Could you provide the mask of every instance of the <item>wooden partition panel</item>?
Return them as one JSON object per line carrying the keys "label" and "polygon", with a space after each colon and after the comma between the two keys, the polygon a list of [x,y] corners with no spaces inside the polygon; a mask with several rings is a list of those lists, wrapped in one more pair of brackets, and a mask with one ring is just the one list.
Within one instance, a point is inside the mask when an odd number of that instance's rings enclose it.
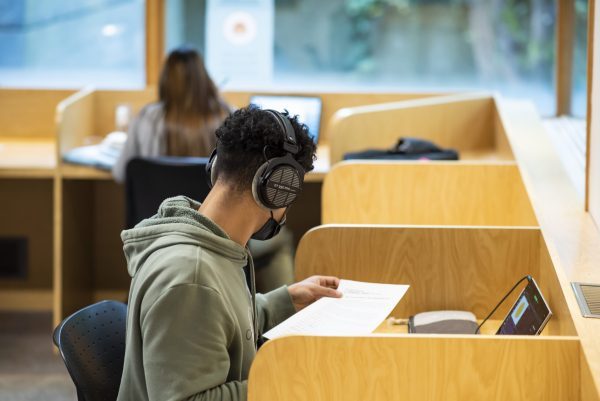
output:
{"label": "wooden partition panel", "polygon": [[93,247],[94,261],[93,267],[94,287],[95,291],[128,291],[130,284],[130,277],[127,271],[127,266],[123,250],[123,245],[120,234],[125,227],[125,198],[123,186],[111,181],[99,181],[94,183],[93,225],[94,229]]}
{"label": "wooden partition panel", "polygon": [[58,134],[58,154],[59,160],[64,153],[76,147],[82,146],[91,139],[98,139],[115,130],[115,110],[117,106],[123,104],[131,107],[131,119],[133,119],[142,107],[156,99],[154,88],[136,91],[116,90],[109,91],[87,88],[71,96],[63,101],[57,106],[56,115]]}
{"label": "wooden partition panel", "polygon": [[571,288],[562,288],[558,275],[564,273],[555,268],[545,241],[542,236],[540,243],[540,270],[539,277],[535,277],[541,290],[545,297],[552,300],[551,307],[553,313],[552,324],[547,327],[546,333],[550,335],[557,335],[561,333],[575,333],[576,331],[569,307],[565,296],[565,292],[570,292]]}
{"label": "wooden partition panel", "polygon": [[11,178],[53,178],[56,161],[56,141],[55,110],[59,102],[74,92],[67,90],[0,89],[0,176]]}
{"label": "wooden partition panel", "polygon": [[[419,312],[435,310],[469,310],[479,318],[484,318],[505,294],[519,279],[528,274],[532,275],[544,289],[544,294],[556,316],[549,323],[548,334],[575,335],[575,330],[558,282],[552,279],[552,265],[540,265],[541,234],[538,228],[431,227],[373,226],[330,225],[318,227],[308,232],[301,240],[296,255],[296,281],[317,274],[332,275],[345,279],[410,285],[410,289],[392,312],[392,316],[404,318]],[[507,312],[511,305],[510,299],[494,315],[500,320]]]}
{"label": "wooden partition panel", "polygon": [[95,91],[94,128],[94,134],[98,136],[105,136],[116,129],[115,122],[115,108],[121,104],[131,106],[131,119],[133,119],[145,105],[157,101],[157,88],[153,87],[145,88],[147,89],[134,91],[128,90],[99,90]]}
{"label": "wooden partition panel", "polygon": [[30,179],[26,180],[0,180],[0,237],[15,237],[26,238],[28,245],[27,264],[28,268],[24,278],[0,279],[0,289],[14,288],[31,289],[52,289],[52,240],[53,236],[52,205],[53,207],[52,181],[44,179]]}
{"label": "wooden partition panel", "polygon": [[54,137],[56,132],[55,127],[55,111],[57,104],[75,92],[71,90],[7,89],[0,89],[0,120],[2,123],[0,127],[0,136],[33,137]]}
{"label": "wooden partition panel", "polygon": [[95,101],[95,97],[93,88],[87,88],[69,97],[58,104],[56,111],[56,121],[58,136],[57,156],[60,161],[63,154],[69,150],[83,145],[86,138],[94,135],[94,124],[95,118],[94,113]]}
{"label": "wooden partition panel", "polygon": [[93,183],[88,181],[65,180],[61,182],[62,188],[61,194],[60,223],[61,241],[58,242],[61,255],[60,263],[56,266],[55,278],[59,282],[55,284],[55,299],[54,322],[56,324],[77,310],[93,302],[93,240],[94,236],[93,215]]}
{"label": "wooden partition panel", "polygon": [[494,133],[494,152],[499,159],[506,160],[514,160],[514,156],[511,148],[506,130],[505,123],[501,117],[498,103],[496,99],[494,99],[493,121],[494,127],[493,131]]}
{"label": "wooden partition panel", "polygon": [[[59,140],[60,155],[67,151],[84,143],[85,138],[91,136],[102,137],[115,130],[115,109],[119,104],[130,105],[132,113],[131,118],[135,117],[142,107],[158,100],[157,88],[149,87],[143,90],[95,90],[91,88],[85,89],[72,96],[61,104],[58,110]],[[320,143],[327,143],[327,123],[336,111],[342,108],[378,103],[435,97],[437,94],[423,93],[327,93],[315,94],[286,92],[288,93],[269,93],[275,95],[279,94],[305,96],[316,96],[321,98],[323,102],[321,136]],[[233,108],[239,108],[248,105],[253,92],[224,92],[223,97]]]}
{"label": "wooden partition panel", "polygon": [[405,335],[390,337],[285,337],[269,341],[260,349],[250,371],[248,395],[249,401],[321,401],[342,400],[346,401],[387,400],[451,401],[509,400],[514,401],[560,401],[580,399],[579,341],[572,337],[527,338],[460,336],[427,336]]}
{"label": "wooden partition panel", "polygon": [[487,164],[442,162],[428,163],[396,162],[347,162],[335,165],[325,179],[323,188],[322,223],[446,225],[525,226],[536,226],[537,222],[517,166],[511,162]]}
{"label": "wooden partition panel", "polygon": [[600,401],[600,389],[595,383],[592,369],[594,369],[595,362],[594,360],[591,364],[588,358],[585,354],[583,347],[583,343],[580,348],[580,373],[581,400],[590,401]]}
{"label": "wooden partition panel", "polygon": [[591,1],[588,16],[589,20],[588,31],[589,38],[588,47],[589,56],[588,58],[587,101],[586,169],[586,183],[585,210],[589,212],[597,227],[600,226],[600,6],[597,2]]}
{"label": "wooden partition panel", "polygon": [[[494,151],[496,139],[494,112],[494,99],[491,95],[473,94],[462,94],[373,105],[339,110],[331,119],[328,128],[332,164],[341,161],[345,153],[375,148],[387,149],[393,146],[400,137],[417,137],[432,141],[440,146],[457,149],[465,159],[479,158]],[[505,150],[496,156],[502,158],[506,157],[513,158]]]}

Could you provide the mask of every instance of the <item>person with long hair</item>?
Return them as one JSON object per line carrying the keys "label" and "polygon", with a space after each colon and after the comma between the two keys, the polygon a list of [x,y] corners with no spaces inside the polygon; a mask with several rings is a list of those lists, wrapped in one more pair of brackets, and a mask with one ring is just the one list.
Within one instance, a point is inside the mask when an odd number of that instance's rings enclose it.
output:
{"label": "person with long hair", "polygon": [[193,156],[204,157],[209,155],[216,143],[215,131],[229,114],[230,109],[220,96],[216,86],[208,74],[201,57],[195,49],[188,46],[182,46],[171,51],[167,58],[160,77],[158,94],[159,100],[144,107],[129,129],[128,137],[122,152],[112,171],[116,182],[124,182],[126,165],[133,157],[184,156]]}

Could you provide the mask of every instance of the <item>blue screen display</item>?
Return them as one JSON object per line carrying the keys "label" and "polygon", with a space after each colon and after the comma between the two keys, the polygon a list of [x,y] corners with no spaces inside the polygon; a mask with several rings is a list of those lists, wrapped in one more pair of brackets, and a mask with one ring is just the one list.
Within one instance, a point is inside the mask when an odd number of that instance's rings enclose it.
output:
{"label": "blue screen display", "polygon": [[547,319],[551,314],[549,309],[539,291],[534,281],[530,280],[500,327],[497,334],[508,335],[534,335],[540,333]]}

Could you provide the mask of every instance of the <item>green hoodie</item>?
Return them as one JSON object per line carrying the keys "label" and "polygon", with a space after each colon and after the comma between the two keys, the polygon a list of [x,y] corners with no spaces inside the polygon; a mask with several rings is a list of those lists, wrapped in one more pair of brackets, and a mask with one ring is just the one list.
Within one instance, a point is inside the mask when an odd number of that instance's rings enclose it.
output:
{"label": "green hoodie", "polygon": [[[121,234],[129,272],[132,277],[128,307],[125,359],[118,400],[246,400],[248,372],[256,352],[253,339],[252,304],[243,269],[249,259],[246,249],[228,238],[227,234],[214,223],[197,212],[200,204],[186,197],[176,197],[164,201],[156,215]],[[295,311],[286,287],[282,287],[265,295],[257,294],[256,301],[259,331],[263,332],[292,315]]]}

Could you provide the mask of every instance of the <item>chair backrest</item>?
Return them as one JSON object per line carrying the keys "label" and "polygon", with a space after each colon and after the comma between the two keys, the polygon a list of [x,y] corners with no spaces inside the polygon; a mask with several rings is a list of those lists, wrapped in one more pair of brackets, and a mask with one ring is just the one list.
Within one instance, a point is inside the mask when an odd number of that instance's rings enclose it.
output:
{"label": "chair backrest", "polygon": [[94,401],[116,400],[118,393],[123,368],[125,349],[125,338],[127,306],[121,302],[113,301],[102,301],[79,310],[64,320],[55,330],[53,336],[54,341],[58,348],[69,373],[76,387],[79,400]]}
{"label": "chair backrest", "polygon": [[128,164],[126,170],[126,222],[127,228],[131,228],[143,219],[153,216],[164,199],[174,196],[184,195],[198,201],[203,201],[210,189],[208,185],[205,168],[208,158],[198,158],[162,157],[160,158],[134,158]]}

